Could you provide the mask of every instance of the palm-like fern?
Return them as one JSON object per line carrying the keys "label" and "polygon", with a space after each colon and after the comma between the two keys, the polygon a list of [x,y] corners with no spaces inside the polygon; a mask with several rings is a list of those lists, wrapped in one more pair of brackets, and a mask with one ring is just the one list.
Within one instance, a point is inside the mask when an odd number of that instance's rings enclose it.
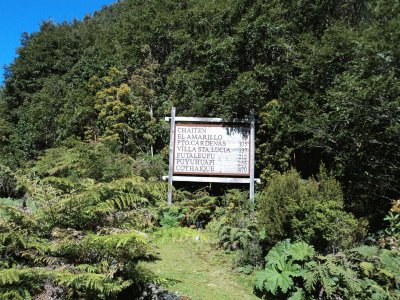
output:
{"label": "palm-like fern", "polygon": [[[0,299],[23,299],[42,292],[48,284],[60,287],[65,295],[71,299],[82,297],[93,299],[105,298],[117,294],[124,289],[143,280],[150,280],[152,275],[137,268],[137,261],[151,254],[147,235],[135,229],[138,221],[147,219],[146,214],[149,210],[149,204],[164,193],[164,184],[149,184],[139,177],[126,178],[106,183],[97,183],[92,180],[84,180],[78,183],[63,178],[51,177],[41,181],[33,181],[25,176],[24,182],[30,195],[38,204],[38,209],[34,214],[12,207],[4,207],[6,219],[0,221],[0,255],[2,259],[0,266]],[[130,223],[129,218],[134,219]]]}

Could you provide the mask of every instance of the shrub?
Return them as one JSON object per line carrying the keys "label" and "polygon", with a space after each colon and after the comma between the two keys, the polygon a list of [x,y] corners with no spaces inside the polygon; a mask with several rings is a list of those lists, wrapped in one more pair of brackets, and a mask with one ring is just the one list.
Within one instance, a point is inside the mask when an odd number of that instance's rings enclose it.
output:
{"label": "shrub", "polygon": [[268,243],[272,245],[288,236],[290,229],[290,220],[299,206],[301,201],[300,191],[301,179],[298,173],[293,170],[284,174],[274,174],[269,181],[268,186],[256,199],[256,210],[259,224],[268,233]]}
{"label": "shrub", "polygon": [[276,174],[272,176],[268,186],[257,198],[257,204],[258,220],[261,227],[267,233],[267,246],[272,245],[278,241],[287,238],[292,238],[310,243],[319,251],[326,252],[334,252],[351,247],[365,236],[366,230],[366,221],[355,219],[353,215],[344,211],[343,206],[343,195],[339,183],[333,178],[328,176],[322,167],[320,174],[316,179],[302,180],[297,172],[293,170],[283,174]]}
{"label": "shrub", "polygon": [[[256,267],[262,265],[262,261],[263,253],[259,237],[255,237],[255,238],[250,239],[243,244],[241,249],[237,250],[236,257],[233,263],[237,266],[242,266],[248,269],[250,267]],[[247,273],[249,272],[244,272]]]}
{"label": "shrub", "polygon": [[154,178],[161,179],[163,175],[167,174],[167,170],[168,168],[166,164],[162,155],[154,155],[153,157],[149,155],[144,155],[134,160],[133,164],[133,168],[135,173],[147,179]]}
{"label": "shrub", "polygon": [[343,211],[341,206],[335,201],[316,202],[312,203],[311,201],[299,209],[291,221],[292,237],[298,240],[303,240],[313,245],[318,250],[324,252],[331,252],[335,253],[342,249],[349,249],[366,234],[365,225],[365,221],[355,219],[352,214],[347,213]]}
{"label": "shrub", "polygon": [[393,201],[392,206],[388,214],[384,219],[384,221],[386,221],[389,223],[386,229],[385,228],[385,233],[388,235],[395,236],[393,237],[399,238],[400,236],[400,200],[396,200],[398,201]]}
{"label": "shrub", "polygon": [[260,243],[260,235],[258,229],[253,208],[249,205],[248,194],[235,189],[227,191],[221,201],[226,205],[219,211],[220,217],[212,222],[209,227],[217,236],[219,246],[226,250],[233,251],[237,251],[236,254],[235,264],[238,266],[256,266],[262,261],[262,251]]}
{"label": "shrub", "polygon": [[160,225],[163,227],[167,228],[178,227],[180,223],[179,222],[179,216],[174,215],[169,212],[164,212],[160,220]]}

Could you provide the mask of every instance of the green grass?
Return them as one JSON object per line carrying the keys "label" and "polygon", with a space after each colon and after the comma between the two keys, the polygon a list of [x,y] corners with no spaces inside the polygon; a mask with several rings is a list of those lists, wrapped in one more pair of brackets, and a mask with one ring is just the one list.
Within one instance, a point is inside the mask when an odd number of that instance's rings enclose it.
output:
{"label": "green grass", "polygon": [[223,252],[215,249],[210,242],[211,237],[206,234],[202,234],[200,240],[197,241],[192,238],[198,233],[193,229],[190,235],[190,229],[184,229],[184,238],[171,238],[171,234],[164,234],[156,239],[157,250],[159,259],[153,262],[145,262],[143,265],[167,281],[164,285],[169,291],[174,292],[182,296],[186,296],[193,300],[208,299],[214,300],[223,299],[235,300],[236,299],[259,299],[252,292],[254,276],[242,274],[235,271],[232,266],[231,257]]}

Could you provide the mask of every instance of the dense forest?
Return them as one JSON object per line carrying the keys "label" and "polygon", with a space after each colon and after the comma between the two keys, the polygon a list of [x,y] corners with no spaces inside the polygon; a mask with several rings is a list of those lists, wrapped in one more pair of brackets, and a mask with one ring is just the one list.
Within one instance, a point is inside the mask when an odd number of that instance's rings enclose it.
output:
{"label": "dense forest", "polygon": [[[398,299],[400,272],[399,246],[400,218],[400,2],[396,0],[343,1],[243,0],[125,0],[106,7],[82,20],[58,24],[44,20],[38,32],[22,35],[17,58],[5,70],[5,80],[0,95],[0,299],[27,299],[44,293],[51,299],[86,299],[121,298],[140,290],[145,282],[163,282],[160,278],[139,266],[138,262],[152,258],[152,234],[160,229],[174,229],[176,234],[190,235],[189,227],[199,221],[218,238],[217,247],[234,253],[236,266],[258,270],[254,289],[259,296],[298,299]],[[179,116],[246,118],[252,108],[256,114],[256,170],[262,181],[257,192],[255,209],[247,202],[246,187],[208,186],[185,184],[175,191],[175,204],[166,205],[166,185],[160,178],[167,173],[169,134],[169,124],[164,121],[174,105]]]}

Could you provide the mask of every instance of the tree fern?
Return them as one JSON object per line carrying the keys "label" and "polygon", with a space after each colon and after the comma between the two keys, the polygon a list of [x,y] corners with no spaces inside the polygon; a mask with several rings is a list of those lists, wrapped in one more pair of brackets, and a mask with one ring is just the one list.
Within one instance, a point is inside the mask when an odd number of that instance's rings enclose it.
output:
{"label": "tree fern", "polygon": [[137,194],[129,193],[125,194],[119,195],[111,199],[106,201],[106,205],[110,208],[119,209],[117,210],[130,209],[146,206],[149,202],[148,199],[145,198]]}
{"label": "tree fern", "polygon": [[13,207],[5,207],[2,211],[7,212],[7,218],[0,220],[0,255],[2,259],[0,266],[0,299],[35,296],[45,291],[47,284],[60,288],[66,298],[70,297],[94,299],[102,299],[112,297],[133,284],[139,284],[142,280],[158,279],[151,273],[138,270],[137,262],[151,254],[147,235],[135,228],[145,228],[152,218],[150,203],[161,198],[165,190],[165,184],[148,183],[138,176],[100,183],[90,178],[78,181],[70,178],[48,177],[43,180],[32,180],[27,176],[22,180],[30,197],[36,201],[38,209],[34,212],[28,213]]}

